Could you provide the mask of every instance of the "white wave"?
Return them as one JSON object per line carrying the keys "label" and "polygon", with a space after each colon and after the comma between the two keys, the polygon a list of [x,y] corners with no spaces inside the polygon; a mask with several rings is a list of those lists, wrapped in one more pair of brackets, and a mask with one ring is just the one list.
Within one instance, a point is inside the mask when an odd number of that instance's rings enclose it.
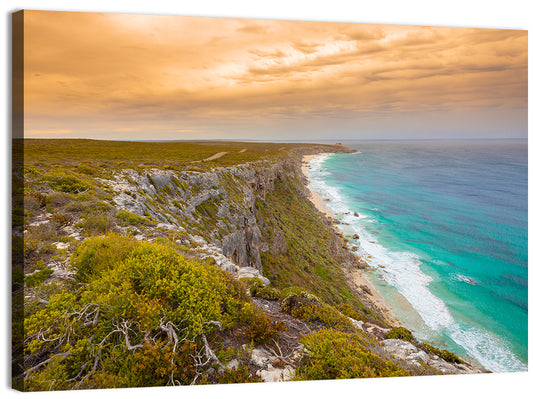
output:
{"label": "white wave", "polygon": [[432,330],[439,331],[453,323],[453,318],[450,313],[444,302],[433,294],[429,289],[429,285],[432,280],[432,278],[421,271],[420,266],[421,263],[419,258],[416,254],[406,251],[393,251],[384,247],[377,242],[377,239],[365,230],[359,230],[359,235],[360,247],[367,262],[372,266],[380,267],[387,273],[383,273],[383,279],[389,284],[393,286],[410,302],[413,307],[420,315],[424,321]]}
{"label": "white wave", "polygon": [[323,174],[323,175],[327,175],[328,173],[323,170],[320,169],[322,165],[322,163],[328,159],[333,154],[321,154],[311,159],[308,164],[308,171],[311,173],[315,173],[319,172]]}
{"label": "white wave", "polygon": [[527,371],[527,365],[514,355],[503,340],[488,332],[474,327],[461,326],[457,323],[453,323],[446,329],[449,335],[453,340],[467,351],[468,355],[477,360],[485,368],[493,372]]}
{"label": "white wave", "polygon": [[472,285],[476,285],[477,283],[475,280],[470,277],[467,276],[460,273],[450,273],[449,276],[450,280],[454,281],[463,282]]}

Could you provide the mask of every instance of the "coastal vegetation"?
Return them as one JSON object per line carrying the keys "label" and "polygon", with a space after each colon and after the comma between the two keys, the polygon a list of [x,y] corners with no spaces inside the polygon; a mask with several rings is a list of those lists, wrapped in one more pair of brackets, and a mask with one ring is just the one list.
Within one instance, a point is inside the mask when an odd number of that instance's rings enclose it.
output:
{"label": "coastal vegetation", "polygon": [[325,329],[302,338],[302,342],[308,349],[309,353],[304,359],[301,366],[296,371],[295,380],[307,380],[349,378],[362,378],[390,376],[406,376],[410,373],[405,369],[396,365],[390,361],[379,357],[368,348],[373,344],[368,341],[368,337],[356,332],[350,334],[333,329]]}
{"label": "coastal vegetation", "polygon": [[[407,329],[391,325],[389,320],[362,288],[350,282],[347,276],[362,266],[327,217],[319,213],[309,199],[300,167],[301,154],[349,151],[346,147],[302,144],[210,142],[154,143],[104,142],[89,140],[25,140],[21,203],[14,203],[14,250],[22,254],[23,262],[13,262],[13,292],[23,303],[14,302],[14,314],[23,323],[14,327],[14,361],[19,363],[13,380],[15,388],[27,391],[267,381],[419,375],[460,371],[450,368],[442,372],[445,361],[466,367],[456,355],[428,344],[419,344]],[[383,349],[385,342],[400,339],[416,345],[417,359],[433,358],[421,364],[419,360],[403,359]]]}

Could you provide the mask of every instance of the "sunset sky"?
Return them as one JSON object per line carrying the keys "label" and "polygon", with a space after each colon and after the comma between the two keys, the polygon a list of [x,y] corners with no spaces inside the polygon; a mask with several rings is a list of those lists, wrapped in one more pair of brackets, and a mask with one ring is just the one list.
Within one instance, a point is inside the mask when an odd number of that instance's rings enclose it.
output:
{"label": "sunset sky", "polygon": [[506,138],[527,137],[527,31],[264,20],[36,11],[25,11],[24,67],[25,137],[75,137],[136,140],[227,139],[284,140],[415,138]]}

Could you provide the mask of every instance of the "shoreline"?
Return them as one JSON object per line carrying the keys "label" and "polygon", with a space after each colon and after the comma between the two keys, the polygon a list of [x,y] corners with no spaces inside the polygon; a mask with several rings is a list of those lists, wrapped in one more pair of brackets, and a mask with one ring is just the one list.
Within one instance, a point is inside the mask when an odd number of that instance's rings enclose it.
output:
{"label": "shoreline", "polygon": [[[399,326],[404,325],[393,312],[392,307],[380,293],[366,275],[364,269],[355,269],[355,270],[345,274],[348,284],[355,288],[362,286],[367,296],[368,300],[372,302],[373,306],[377,308],[388,322],[393,326]],[[329,218],[334,219],[335,214],[325,206],[326,205],[319,195],[309,187],[309,179],[308,165],[311,160],[319,156],[332,153],[323,153],[308,155],[303,155],[301,163],[301,170],[307,181],[306,186],[310,193],[309,199],[318,211],[324,214]],[[336,226],[335,228],[338,232],[343,234]]]}

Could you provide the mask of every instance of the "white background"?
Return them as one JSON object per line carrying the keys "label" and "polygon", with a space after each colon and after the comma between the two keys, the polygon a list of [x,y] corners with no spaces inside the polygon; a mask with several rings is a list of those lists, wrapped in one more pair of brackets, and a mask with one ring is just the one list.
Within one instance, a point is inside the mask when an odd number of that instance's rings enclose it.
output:
{"label": "white background", "polygon": [[[10,398],[20,394],[10,390],[10,303],[9,299],[10,281],[10,183],[11,179],[10,136],[11,12],[21,9],[112,12],[153,14],[326,21],[491,28],[530,29],[533,21],[533,3],[529,0],[364,0],[269,0],[208,0],[168,1],[152,0],[140,3],[120,0],[96,0],[81,2],[59,0],[37,1],[16,1],[5,0],[2,5],[2,39],[0,43],[4,60],[2,64],[3,101],[2,168],[0,187],[2,210],[0,237],[4,267],[0,279],[2,311],[0,335],[1,360],[0,369],[0,392]],[[25,394],[31,397],[48,398],[91,398],[95,395],[108,398],[126,395],[137,398],[148,396],[179,396],[185,398],[299,398],[324,398],[328,399],[353,398],[446,398],[450,399],[473,398],[528,398],[533,394],[533,386],[530,373],[509,373],[472,376],[440,376],[291,383],[249,384],[192,387],[90,391]]]}

